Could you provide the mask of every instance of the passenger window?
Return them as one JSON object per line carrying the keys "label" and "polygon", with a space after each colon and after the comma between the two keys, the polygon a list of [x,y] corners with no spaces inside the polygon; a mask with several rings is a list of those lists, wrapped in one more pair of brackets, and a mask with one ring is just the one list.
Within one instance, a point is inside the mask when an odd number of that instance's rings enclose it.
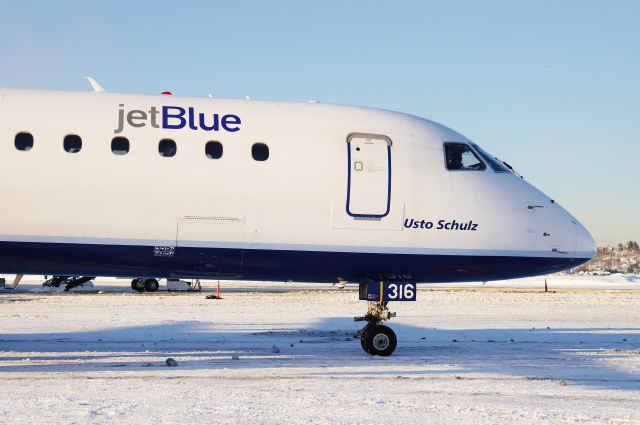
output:
{"label": "passenger window", "polygon": [[28,151],[32,149],[34,141],[33,136],[29,133],[25,132],[21,132],[16,134],[15,139],[15,146],[17,150],[24,151]]}
{"label": "passenger window", "polygon": [[175,141],[171,139],[162,139],[159,143],[158,149],[159,153],[162,157],[174,157],[177,151],[177,147]]}
{"label": "passenger window", "polygon": [[463,143],[445,142],[444,145],[446,166],[448,170],[484,170],[486,166],[469,146],[469,145]]}
{"label": "passenger window", "polygon": [[125,155],[129,152],[130,146],[129,139],[122,137],[116,137],[112,139],[111,146],[112,153],[116,155]]}
{"label": "passenger window", "polygon": [[259,161],[266,161],[269,157],[269,149],[267,145],[263,143],[255,143],[252,147],[252,156],[254,160]]}
{"label": "passenger window", "polygon": [[63,141],[64,150],[69,153],[75,153],[79,152],[82,148],[82,140],[79,136],[75,135],[66,135]]}
{"label": "passenger window", "polygon": [[218,159],[222,157],[223,151],[223,147],[221,143],[217,141],[210,141],[206,143],[205,148],[205,153],[207,158],[212,159]]}

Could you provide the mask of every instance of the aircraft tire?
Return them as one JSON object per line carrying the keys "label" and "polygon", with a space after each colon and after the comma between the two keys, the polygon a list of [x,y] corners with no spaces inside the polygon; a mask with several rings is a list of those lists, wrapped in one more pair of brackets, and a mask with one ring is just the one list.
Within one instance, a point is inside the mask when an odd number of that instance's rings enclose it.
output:
{"label": "aircraft tire", "polygon": [[131,283],[131,287],[134,291],[139,292],[143,292],[145,291],[145,287],[144,280],[142,279],[133,279]]}
{"label": "aircraft tire", "polygon": [[370,350],[370,348],[367,341],[367,332],[364,332],[361,336],[360,338],[361,346],[364,351],[369,354],[372,354]]}
{"label": "aircraft tire", "polygon": [[[363,336],[363,349],[373,355],[384,356],[389,356],[395,351],[397,344],[397,337],[392,329],[384,325],[376,325],[367,331]],[[369,350],[365,350],[365,346],[369,348]]]}
{"label": "aircraft tire", "polygon": [[159,284],[157,280],[155,279],[148,279],[144,280],[144,289],[148,292],[154,292],[158,290],[159,288]]}

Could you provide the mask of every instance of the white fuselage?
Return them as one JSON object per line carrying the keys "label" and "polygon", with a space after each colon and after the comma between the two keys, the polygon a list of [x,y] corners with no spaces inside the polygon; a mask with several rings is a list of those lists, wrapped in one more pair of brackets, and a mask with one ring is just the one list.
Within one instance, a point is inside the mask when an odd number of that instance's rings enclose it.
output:
{"label": "white fuselage", "polygon": [[[351,262],[350,254],[357,254],[357,267],[334,276],[351,278],[390,271],[415,273],[419,281],[489,279],[549,272],[580,264],[594,255],[594,241],[586,230],[571,214],[512,172],[497,172],[488,165],[482,170],[447,170],[443,149],[444,142],[472,143],[467,138],[437,123],[405,114],[373,109],[312,103],[295,103],[101,93],[0,89],[0,195],[4,201],[0,234],[0,273],[103,274],[136,276],[135,271],[160,276],[206,277],[219,275],[236,278],[326,280]],[[83,143],[78,153],[67,153],[62,145],[66,135],[78,135]],[[111,144],[114,137],[126,137],[131,147],[126,155],[114,155]],[[159,155],[159,142],[164,138],[174,140],[178,151],[171,158]],[[204,147],[208,141],[220,141],[224,151],[219,159],[207,158]],[[33,136],[33,147],[27,151],[16,148],[15,137],[20,131]],[[251,155],[255,143],[268,145],[269,159],[257,162]],[[446,268],[420,266],[420,257],[432,265],[445,258]],[[514,259],[542,261],[530,269]],[[473,258],[491,258],[487,270]],[[400,260],[396,263],[376,261],[386,255]],[[512,264],[501,270],[497,258]],[[101,264],[100,248],[107,259]],[[295,273],[285,270],[288,261]]]}

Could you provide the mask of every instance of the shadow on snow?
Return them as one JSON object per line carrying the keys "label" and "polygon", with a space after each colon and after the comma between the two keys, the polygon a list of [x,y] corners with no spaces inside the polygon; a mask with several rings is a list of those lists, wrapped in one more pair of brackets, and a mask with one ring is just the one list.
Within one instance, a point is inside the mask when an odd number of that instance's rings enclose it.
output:
{"label": "shadow on snow", "polygon": [[[58,333],[25,333],[0,336],[0,373],[19,372],[138,371],[162,368],[166,371],[233,369],[242,370],[277,368],[285,376],[345,376],[370,378],[396,376],[412,378],[426,377],[435,375],[460,379],[564,379],[577,384],[612,389],[640,390],[640,375],[617,368],[614,361],[639,356],[640,329],[630,328],[490,329],[439,329],[410,326],[391,321],[390,325],[398,335],[398,348],[394,356],[383,358],[366,355],[352,335],[362,326],[347,318],[329,318],[309,327],[275,324],[247,325],[248,331],[226,330],[194,321]],[[165,357],[174,357],[179,363],[178,368],[166,368],[164,362]],[[272,353],[274,345],[278,347],[279,353]]]}

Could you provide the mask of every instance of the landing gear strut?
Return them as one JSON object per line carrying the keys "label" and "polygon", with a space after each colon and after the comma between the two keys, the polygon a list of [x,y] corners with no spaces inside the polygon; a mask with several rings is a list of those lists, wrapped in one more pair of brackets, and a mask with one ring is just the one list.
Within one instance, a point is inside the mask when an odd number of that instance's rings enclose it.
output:
{"label": "landing gear strut", "polygon": [[393,330],[387,326],[383,325],[382,322],[396,316],[396,313],[390,312],[387,306],[388,302],[369,301],[367,315],[353,318],[356,321],[367,321],[367,324],[354,337],[359,338],[364,351],[372,355],[387,356],[391,355],[395,351],[397,344],[397,338]]}
{"label": "landing gear strut", "polygon": [[87,276],[80,276],[76,277],[72,276],[53,276],[42,283],[43,287],[59,287],[64,283],[65,287],[64,291],[67,292],[75,287],[82,286],[83,284],[95,279],[95,277]]}
{"label": "landing gear strut", "polygon": [[94,277],[87,276],[84,276],[80,277],[75,277],[68,279],[67,279],[64,291],[67,292],[71,289],[75,288],[76,287],[81,286],[84,284],[96,278]]}

